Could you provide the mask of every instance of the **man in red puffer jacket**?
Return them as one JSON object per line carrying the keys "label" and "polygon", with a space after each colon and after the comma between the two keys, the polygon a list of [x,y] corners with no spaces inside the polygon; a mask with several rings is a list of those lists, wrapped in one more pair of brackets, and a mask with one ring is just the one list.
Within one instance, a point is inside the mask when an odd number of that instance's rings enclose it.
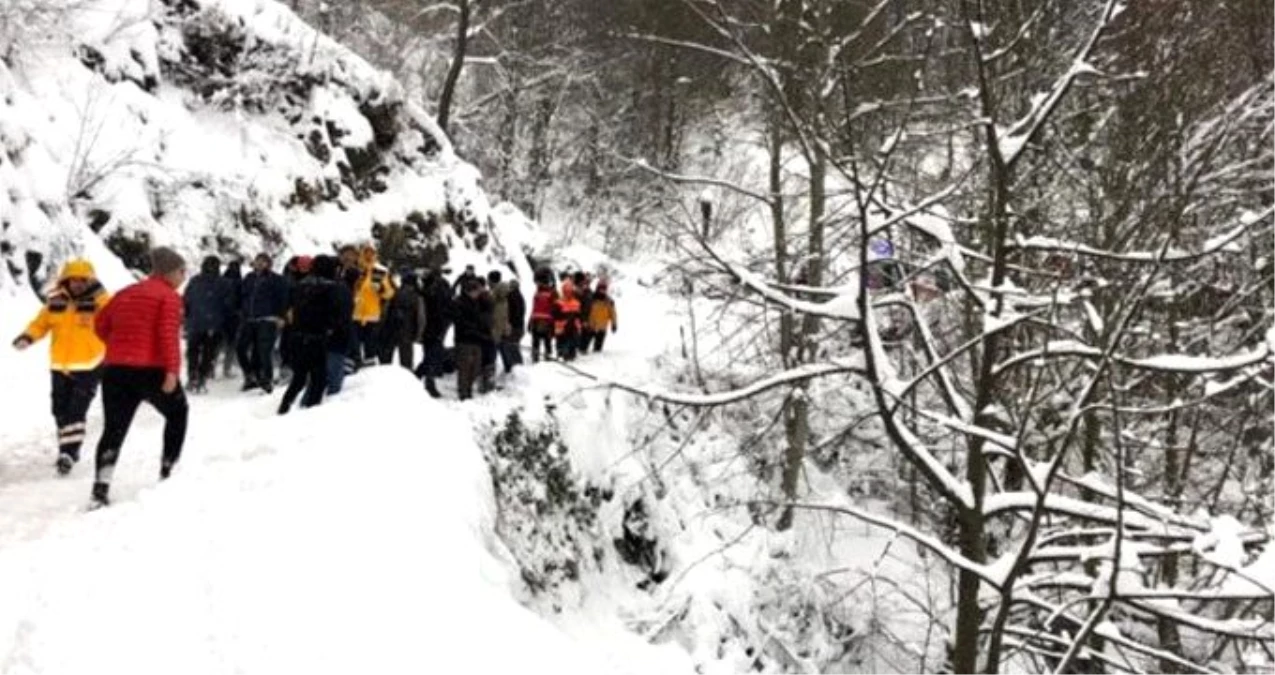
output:
{"label": "man in red puffer jacket", "polygon": [[109,505],[109,488],[122,446],[138,407],[145,400],[165,418],[160,479],[167,479],[180,456],[187,428],[188,406],[179,379],[181,367],[180,339],[183,300],[176,290],[185,281],[186,265],[181,256],[171,249],[160,247],[151,251],[152,276],[119,292],[97,315],[94,329],[106,346],[102,386],[105,428],[96,450],[96,479],[92,489],[92,507]]}

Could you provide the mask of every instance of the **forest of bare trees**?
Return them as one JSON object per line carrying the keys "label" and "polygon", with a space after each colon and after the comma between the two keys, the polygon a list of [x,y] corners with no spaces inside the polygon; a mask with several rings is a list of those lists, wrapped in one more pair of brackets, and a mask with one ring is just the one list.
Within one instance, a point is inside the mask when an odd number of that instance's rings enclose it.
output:
{"label": "forest of bare trees", "polygon": [[[696,373],[697,394],[655,396],[681,407],[746,406],[764,420],[774,493],[760,493],[769,526],[786,530],[803,510],[824,508],[803,498],[802,473],[813,456],[864,451],[854,432],[866,414],[881,431],[901,489],[897,516],[844,512],[897,531],[946,562],[956,581],[950,625],[949,667],[958,672],[1046,669],[1062,672],[1235,672],[1274,661],[1271,589],[1246,571],[1271,528],[1272,434],[1272,132],[1275,122],[1270,3],[1258,0],[1222,3],[1019,0],[617,0],[460,0],[456,3],[362,0],[331,6],[293,0],[297,8],[412,85],[484,173],[490,189],[537,216],[569,221],[619,250],[646,236],[681,254],[681,284],[724,305],[722,314],[760,319],[723,342],[723,349],[767,364],[764,378],[741,389],[723,372]],[[728,242],[745,221],[765,223],[768,245],[741,253]],[[745,146],[762,159],[762,172],[732,174],[732,149]],[[846,402],[835,391],[858,386],[864,395]]]}

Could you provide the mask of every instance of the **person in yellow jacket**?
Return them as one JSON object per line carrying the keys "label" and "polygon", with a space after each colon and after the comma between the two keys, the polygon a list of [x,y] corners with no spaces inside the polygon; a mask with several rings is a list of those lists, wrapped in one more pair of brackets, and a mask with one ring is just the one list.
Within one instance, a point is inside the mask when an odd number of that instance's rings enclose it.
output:
{"label": "person in yellow jacket", "polygon": [[66,475],[78,460],[81,446],[85,437],[87,412],[96,394],[101,375],[101,365],[106,347],[94,332],[94,321],[98,312],[108,303],[110,296],[96,279],[95,271],[89,261],[77,259],[67,262],[61,271],[57,285],[49,294],[44,306],[22,334],[12,344],[20,352],[51,333],[50,362],[51,371],[52,410],[58,429],[59,455],[57,461],[58,473]]}
{"label": "person in yellow jacket", "polygon": [[599,281],[591,302],[587,322],[592,342],[592,352],[602,352],[608,328],[612,334],[618,330],[617,314],[614,301],[608,291],[608,283],[604,280]]}
{"label": "person in yellow jacket", "polygon": [[381,334],[382,320],[389,303],[396,291],[389,269],[378,263],[376,250],[371,245],[362,247],[359,257],[360,276],[355,285],[353,318],[357,327],[358,347],[357,357],[363,366],[378,361],[384,366],[392,361],[393,347]]}

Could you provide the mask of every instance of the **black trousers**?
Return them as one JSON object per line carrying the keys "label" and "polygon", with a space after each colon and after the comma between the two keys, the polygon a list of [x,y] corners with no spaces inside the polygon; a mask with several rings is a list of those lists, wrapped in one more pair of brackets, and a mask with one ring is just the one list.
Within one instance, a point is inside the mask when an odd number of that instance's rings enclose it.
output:
{"label": "black trousers", "polygon": [[360,366],[374,362],[384,365],[392,362],[393,352],[393,345],[387,350],[382,337],[381,323],[377,322],[356,324],[357,336],[356,359]]}
{"label": "black trousers", "polygon": [[589,352],[590,348],[593,343],[594,333],[586,327],[581,329],[577,342],[579,354],[586,354]]}
{"label": "black trousers", "polygon": [[278,325],[272,320],[254,320],[243,323],[238,343],[238,355],[240,366],[246,381],[252,381],[264,385],[273,385],[274,367],[273,352],[278,333]]}
{"label": "black trousers", "polygon": [[521,354],[519,341],[511,339],[507,339],[499,342],[499,353],[505,374],[509,374],[515,366],[522,364],[523,360]]}
{"label": "black trousers", "polygon": [[399,364],[403,367],[409,370],[414,370],[414,359],[415,341],[409,337],[405,338],[400,338],[397,344],[397,349]]}
{"label": "black trousers", "polygon": [[59,454],[65,454],[78,461],[82,444],[86,434],[86,416],[92,401],[96,394],[101,377],[101,367],[89,371],[59,372],[52,372],[51,390],[52,410],[58,430]]}
{"label": "black trousers", "polygon": [[187,428],[188,408],[186,397],[180,386],[173,393],[164,393],[161,386],[166,375],[162,369],[119,366],[108,366],[103,369],[102,385],[105,428],[96,450],[96,483],[109,484],[122,447],[139,406],[143,401],[152,406],[164,419],[162,462],[171,468],[180,458]]}
{"label": "black trousers", "polygon": [[553,340],[551,332],[532,332],[532,359],[533,363],[540,362],[542,351],[546,359],[553,357]]}
{"label": "black trousers", "polygon": [[557,349],[559,358],[564,361],[573,361],[577,354],[577,349],[579,345],[579,338],[578,334],[575,330],[568,328],[569,329],[557,338]]}
{"label": "black trousers", "polygon": [[605,330],[593,333],[592,334],[592,351],[596,353],[602,352],[607,333]]}
{"label": "black trousers", "polygon": [[325,336],[301,333],[293,333],[292,338],[292,348],[291,353],[293,373],[290,383],[284,394],[279,411],[281,415],[287,412],[304,389],[305,394],[301,401],[301,408],[311,407],[321,403],[327,384],[327,357],[328,353]]}
{"label": "black trousers", "polygon": [[219,331],[205,331],[188,335],[187,344],[188,381],[196,385],[202,385],[213,376],[217,357],[221,347],[222,336]]}
{"label": "black trousers", "polygon": [[458,398],[463,401],[472,398],[474,385],[481,375],[483,358],[483,347],[478,344],[457,344],[455,348],[455,357],[457,370]]}

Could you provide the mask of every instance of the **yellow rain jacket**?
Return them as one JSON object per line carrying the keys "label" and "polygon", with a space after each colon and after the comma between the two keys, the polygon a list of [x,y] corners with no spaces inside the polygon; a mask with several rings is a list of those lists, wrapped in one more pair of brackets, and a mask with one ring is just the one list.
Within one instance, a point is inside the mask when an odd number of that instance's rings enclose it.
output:
{"label": "yellow rain jacket", "polygon": [[387,268],[378,264],[375,249],[366,246],[361,253],[360,262],[362,274],[355,290],[354,308],[353,317],[356,323],[363,324],[379,322],[388,303],[393,297],[396,290]]}
{"label": "yellow rain jacket", "polygon": [[[105,345],[94,332],[94,321],[98,312],[108,303],[110,296],[96,279],[92,265],[84,260],[72,260],[63,267],[57,287],[49,294],[45,305],[20,337],[36,343],[51,332],[50,369],[61,372],[88,371],[99,366],[105,354]],[[88,289],[80,297],[72,297],[67,289],[66,280],[78,277],[89,281]]]}
{"label": "yellow rain jacket", "polygon": [[588,320],[589,330],[595,333],[604,333],[617,322],[614,302],[609,295],[603,295],[595,297],[591,305]]}

